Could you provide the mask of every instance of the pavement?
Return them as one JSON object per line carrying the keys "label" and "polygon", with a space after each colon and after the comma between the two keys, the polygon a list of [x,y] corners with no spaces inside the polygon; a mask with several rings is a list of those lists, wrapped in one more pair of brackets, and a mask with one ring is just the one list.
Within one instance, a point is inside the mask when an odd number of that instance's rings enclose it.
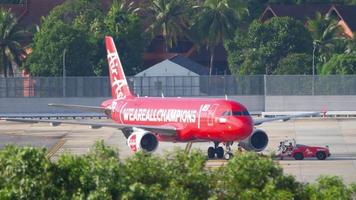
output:
{"label": "pavement", "polygon": [[[276,150],[280,141],[289,138],[295,138],[298,144],[329,146],[332,155],[326,160],[309,159],[298,161],[292,159],[288,159],[277,161],[283,168],[285,173],[293,175],[300,181],[305,182],[313,182],[321,175],[335,175],[343,177],[346,183],[356,182],[356,119],[322,119],[313,118],[309,119],[298,119],[285,122],[270,122],[257,127],[266,131],[269,136],[270,141],[265,153],[268,153]],[[87,153],[95,141],[103,139],[105,143],[118,149],[121,160],[134,155],[126,144],[126,140],[120,130],[111,128],[91,129],[86,126],[64,125],[53,127],[46,123],[32,124],[28,124],[13,122],[0,121],[0,149],[9,144],[16,144],[22,146],[28,145],[47,148],[50,156],[52,160],[56,160],[61,153],[65,152],[72,153],[76,155],[81,155]],[[187,143],[175,143],[161,142],[155,154],[163,154],[168,151],[178,148],[184,149]],[[205,152],[214,143],[194,143],[192,149],[200,149]],[[217,167],[227,162],[215,159],[206,163],[210,167]],[[101,118],[101,122],[108,121]],[[232,148],[237,149],[236,144]]]}

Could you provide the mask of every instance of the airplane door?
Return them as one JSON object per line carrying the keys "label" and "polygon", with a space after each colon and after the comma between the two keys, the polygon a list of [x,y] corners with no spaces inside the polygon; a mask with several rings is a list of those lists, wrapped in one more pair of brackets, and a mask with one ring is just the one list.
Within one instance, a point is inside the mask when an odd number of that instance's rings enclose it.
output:
{"label": "airplane door", "polygon": [[208,111],[208,126],[213,126],[214,124],[215,115],[216,109],[217,111],[218,104],[213,104]]}

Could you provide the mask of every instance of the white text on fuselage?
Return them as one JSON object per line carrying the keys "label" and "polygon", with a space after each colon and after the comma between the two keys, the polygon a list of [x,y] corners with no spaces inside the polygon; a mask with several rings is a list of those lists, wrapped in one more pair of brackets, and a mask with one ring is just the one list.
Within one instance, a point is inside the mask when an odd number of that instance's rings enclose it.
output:
{"label": "white text on fuselage", "polygon": [[123,117],[125,121],[129,121],[150,122],[168,122],[189,123],[195,123],[197,111],[196,110],[180,109],[157,109],[135,108],[125,108],[122,112]]}
{"label": "white text on fuselage", "polygon": [[114,89],[116,96],[117,99],[121,99],[125,98],[125,95],[122,89],[125,86],[127,86],[127,82],[124,78],[120,78],[120,74],[119,73],[123,74],[121,65],[117,52],[110,52],[108,49],[107,54],[107,56],[111,73],[112,78],[111,87]]}

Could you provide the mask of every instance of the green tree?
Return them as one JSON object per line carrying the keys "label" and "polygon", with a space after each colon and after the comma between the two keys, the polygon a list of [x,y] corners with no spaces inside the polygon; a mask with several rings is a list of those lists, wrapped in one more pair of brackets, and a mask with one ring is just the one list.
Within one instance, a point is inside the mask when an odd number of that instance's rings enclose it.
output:
{"label": "green tree", "polygon": [[1,4],[21,4],[25,3],[25,0],[1,0],[0,3]]}
{"label": "green tree", "polygon": [[356,191],[356,185],[346,185],[340,177],[320,177],[316,183],[304,184],[297,182],[294,177],[283,174],[282,168],[269,157],[263,157],[253,152],[237,153],[227,164],[216,169],[206,169],[206,156],[197,150],[187,155],[183,150],[168,153],[164,156],[155,155],[142,152],[138,152],[123,162],[119,161],[117,150],[105,146],[103,140],[95,144],[88,154],[80,156],[76,156],[68,154],[61,155],[56,162],[52,162],[47,158],[45,149],[8,146],[0,151],[0,199],[132,199],[275,199],[351,199]]}
{"label": "green tree", "polygon": [[[142,70],[143,62],[144,40],[144,36],[141,23],[138,15],[125,7],[125,3],[114,3],[107,14],[102,11],[100,1],[90,0],[75,0],[68,1],[52,10],[48,17],[45,18],[40,30],[35,36],[33,45],[34,47],[33,54],[27,63],[31,71],[35,75],[61,75],[62,67],[62,57],[64,49],[67,49],[66,59],[66,63],[68,75],[84,76],[91,75],[108,75],[108,68],[104,43],[104,35],[111,35],[118,44],[118,50],[127,75],[132,75]],[[43,63],[49,63],[46,67]],[[54,31],[59,31],[59,35]]]}
{"label": "green tree", "polygon": [[308,74],[312,74],[312,56],[304,53],[293,53],[289,54],[280,60],[276,69],[273,73],[273,74],[280,75],[289,75]]}
{"label": "green tree", "polygon": [[11,12],[6,10],[0,9],[0,74],[4,74],[5,77],[9,75],[9,76],[13,76],[15,70],[15,66],[19,66],[21,63],[21,56],[26,54],[21,45],[27,38],[27,31],[22,30],[18,27],[16,19]]}
{"label": "green tree", "polygon": [[[105,26],[106,32],[103,32],[112,36],[117,44],[117,49],[121,59],[126,75],[134,75],[139,72],[143,70],[143,54],[145,47],[145,38],[146,36],[142,28],[142,24],[138,15],[133,8],[128,7],[125,3],[114,3],[112,6],[105,19]],[[104,54],[102,63],[106,63],[106,51],[100,51]],[[107,72],[107,65],[102,65],[106,69],[101,71]],[[99,39],[102,40],[103,36]],[[108,74],[106,73],[100,73],[103,74]],[[104,49],[106,47],[101,47]]]}
{"label": "green tree", "polygon": [[260,23],[259,21],[255,21],[250,25],[247,33],[239,31],[233,40],[226,42],[225,46],[228,52],[229,69],[235,74],[243,75],[260,73],[271,74],[275,71],[281,59],[292,53],[301,53],[312,54],[312,39],[308,31],[301,22],[295,20],[288,17],[275,17],[264,23]]}
{"label": "green tree", "polygon": [[62,73],[63,52],[66,48],[66,67],[67,75],[72,76],[89,76],[94,75],[94,72],[103,55],[98,52],[102,51],[105,52],[105,49],[99,49],[99,38],[100,44],[104,42],[102,34],[103,30],[102,22],[104,18],[104,14],[101,8],[100,2],[91,0],[74,0],[72,1],[67,1],[61,5],[54,8],[46,18],[44,18],[40,29],[35,35],[33,42],[33,51],[26,63],[32,74],[39,76],[60,76]]}
{"label": "green tree", "polygon": [[309,19],[307,25],[308,29],[310,32],[313,39],[314,49],[315,47],[317,60],[319,63],[319,65],[322,65],[328,61],[334,53],[341,53],[345,51],[346,45],[348,43],[348,39],[342,35],[343,31],[341,27],[338,24],[336,20],[329,16],[324,16],[317,12],[314,19]]}
{"label": "green tree", "polygon": [[89,76],[94,75],[92,67],[92,57],[94,49],[92,43],[89,42],[88,33],[59,21],[53,20],[49,16],[43,23],[39,32],[34,35],[33,51],[27,59],[26,62],[26,67],[28,67],[32,75],[37,76],[62,76],[62,70],[64,51],[65,49],[66,51],[65,57],[66,75],[71,76]]}
{"label": "green tree", "polygon": [[322,176],[318,178],[317,183],[307,185],[306,190],[310,199],[322,199],[326,200],[341,199],[349,200],[353,199],[351,195],[355,195],[355,191],[352,185],[348,186],[344,184],[342,178],[334,176]]}
{"label": "green tree", "polygon": [[123,192],[127,190],[124,175],[123,167],[119,160],[117,151],[104,145],[103,141],[101,141],[96,143],[89,154],[79,157],[68,154],[62,155],[57,162],[53,174],[53,185],[59,189],[59,198],[64,199],[117,199],[121,196]]}
{"label": "green tree", "polygon": [[351,39],[347,40],[345,47],[345,49],[344,53],[347,54],[351,54],[356,53],[356,39],[354,38],[349,38]]}
{"label": "green tree", "polygon": [[219,173],[216,174],[214,193],[218,199],[302,199],[304,196],[303,189],[303,185],[297,182],[294,177],[284,175],[281,167],[275,164],[273,160],[269,157],[264,158],[255,153],[249,152],[244,153],[238,153],[229,161],[227,165],[218,169]]}
{"label": "green tree", "polygon": [[67,1],[64,3],[56,7],[50,12],[49,16],[54,20],[58,20],[62,21],[67,24],[76,25],[76,27],[80,27],[89,31],[92,23],[95,19],[101,19],[105,16],[101,8],[101,3],[100,1],[90,0],[73,0],[71,1]]}
{"label": "green tree", "polygon": [[152,37],[162,34],[165,40],[166,45],[165,46],[165,51],[168,52],[168,48],[173,46],[173,44],[176,44],[178,37],[181,37],[185,35],[187,30],[189,26],[189,22],[187,13],[189,12],[189,0],[150,0],[149,7],[144,9],[151,14],[151,20],[150,18],[151,23],[146,31],[151,34]]}
{"label": "green tree", "polygon": [[46,157],[46,149],[39,149],[31,147],[27,147],[21,148],[13,146],[7,146],[0,151],[0,199],[49,199],[55,196],[55,189],[51,183],[54,177],[51,176],[52,166],[53,165]]}
{"label": "green tree", "polygon": [[321,74],[325,75],[336,74],[344,75],[349,74],[356,74],[356,54],[334,54],[328,62],[323,65],[322,69]]}
{"label": "green tree", "polygon": [[205,46],[210,52],[210,70],[209,74],[212,75],[212,69],[214,64],[214,60],[215,48],[219,45],[223,44],[225,40],[233,38],[236,29],[238,25],[242,15],[246,12],[248,12],[244,4],[240,2],[227,0],[206,0],[200,8],[199,13],[193,23],[192,28],[197,33],[197,37],[200,45]]}
{"label": "green tree", "polygon": [[129,181],[129,190],[124,195],[124,199],[135,199],[139,198],[150,199],[206,199],[210,196],[209,191],[211,187],[211,177],[208,172],[209,171],[204,170],[205,162],[205,156],[199,152],[194,152],[189,155],[182,151],[178,151],[173,153],[168,154],[164,157],[160,157],[153,155],[142,153],[135,154],[133,157],[128,159],[125,163],[127,178]]}

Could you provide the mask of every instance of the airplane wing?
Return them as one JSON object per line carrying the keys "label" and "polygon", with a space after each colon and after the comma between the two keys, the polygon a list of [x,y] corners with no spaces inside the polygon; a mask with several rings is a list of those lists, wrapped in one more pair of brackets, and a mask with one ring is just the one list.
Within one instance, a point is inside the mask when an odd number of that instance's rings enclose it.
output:
{"label": "airplane wing", "polygon": [[97,112],[111,112],[110,108],[99,107],[91,106],[76,105],[70,104],[59,104],[51,103],[47,105],[50,107],[54,107],[70,109],[75,109],[84,111]]}
{"label": "airplane wing", "polygon": [[281,120],[283,121],[287,121],[293,118],[309,117],[312,116],[319,116],[323,114],[325,114],[325,112],[313,112],[309,113],[305,113],[293,115],[282,116],[270,118],[266,118],[256,119],[253,120],[255,126],[260,125],[263,123],[268,122]]}
{"label": "airplane wing", "polygon": [[35,123],[49,123],[53,126],[58,126],[62,124],[84,125],[90,126],[91,128],[96,129],[104,127],[108,127],[115,128],[122,130],[126,128],[138,128],[142,129],[161,135],[173,136],[177,134],[177,130],[175,127],[169,126],[156,126],[134,125],[118,124],[114,123],[102,123],[86,121],[71,121],[65,120],[35,119],[31,119],[9,118],[3,118],[3,120],[16,122]]}

